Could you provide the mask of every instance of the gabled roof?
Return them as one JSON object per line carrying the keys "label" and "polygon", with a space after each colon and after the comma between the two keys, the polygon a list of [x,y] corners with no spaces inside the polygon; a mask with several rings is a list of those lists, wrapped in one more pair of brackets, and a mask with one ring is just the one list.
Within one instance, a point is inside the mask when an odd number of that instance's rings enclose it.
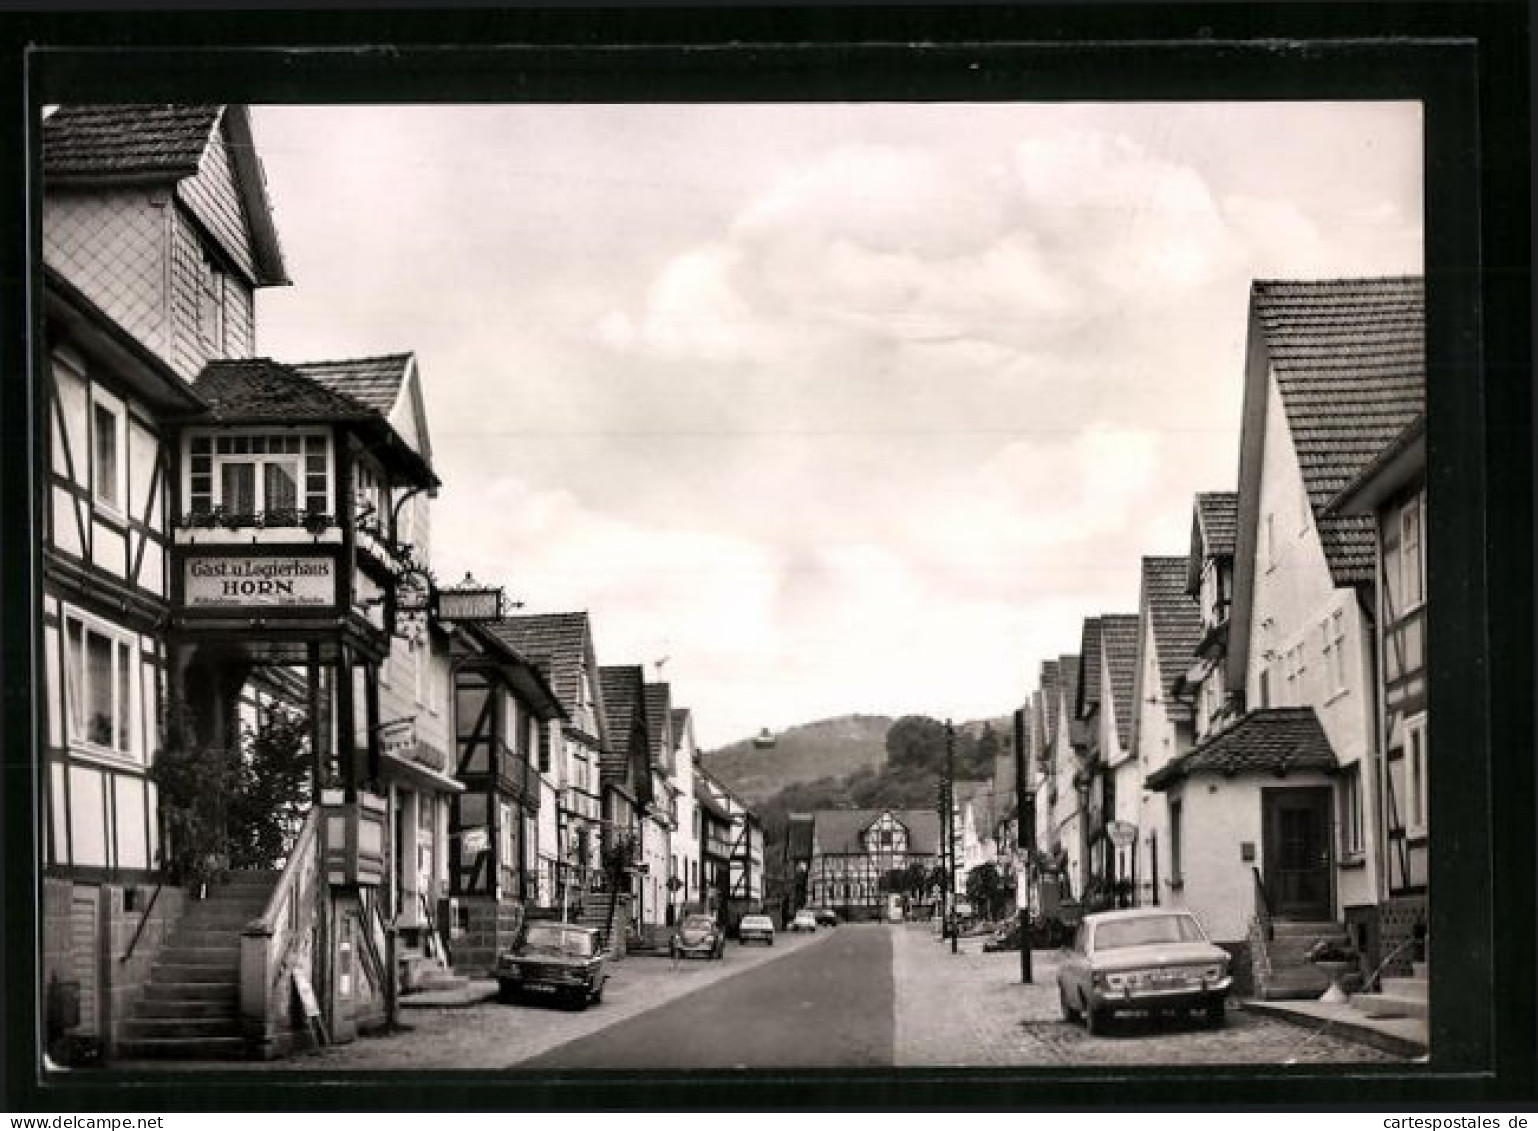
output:
{"label": "gabled roof", "polygon": [[382,422],[380,414],[348,396],[328,388],[291,367],[267,358],[210,360],[194,381],[194,389],[207,405],[212,420],[225,423]]}
{"label": "gabled roof", "polygon": [[396,404],[413,358],[412,353],[398,353],[363,358],[295,363],[294,368],[328,387],[344,393],[387,417]]}
{"label": "gabled roof", "polygon": [[863,853],[865,849],[861,842],[861,834],[888,812],[907,829],[909,840],[907,852],[911,855],[933,855],[938,852],[941,840],[940,814],[932,810],[904,809],[834,809],[814,811],[815,834],[818,851],[823,854]]}
{"label": "gabled roof", "polygon": [[1202,492],[1196,495],[1194,521],[1202,533],[1206,554],[1214,556],[1232,556],[1235,551],[1238,495],[1236,491]]}
{"label": "gabled roof", "polygon": [[1425,408],[1424,286],[1421,277],[1401,277],[1307,281],[1254,281],[1251,294],[1253,316],[1278,387],[1322,546],[1337,587],[1373,581],[1376,556],[1373,520],[1367,516],[1334,516],[1326,513],[1327,504]]}
{"label": "gabled roof", "polygon": [[651,764],[664,768],[671,768],[673,761],[673,746],[671,732],[671,694],[670,685],[666,683],[645,683],[644,688]]}
{"label": "gabled roof", "polygon": [[221,124],[226,132],[229,156],[235,168],[238,191],[250,233],[256,286],[288,283],[265,180],[254,146],[247,107],[237,105],[114,104],[60,106],[42,123],[42,162],[45,187],[141,184],[174,184],[196,176]]}
{"label": "gabled roof", "polygon": [[1172,701],[1174,681],[1187,670],[1201,633],[1200,610],[1187,592],[1185,584],[1188,559],[1184,557],[1147,556],[1142,559],[1142,599],[1144,612],[1150,619],[1160,671],[1162,697],[1168,706]]}
{"label": "gabled roof", "polygon": [[506,684],[540,720],[564,719],[568,714],[549,684],[548,674],[538,663],[522,653],[504,638],[493,631],[490,623],[473,623],[466,626],[468,637],[479,651],[481,659],[495,665]]}
{"label": "gabled roof", "polygon": [[1059,664],[1055,659],[1042,662],[1040,682],[1040,690],[1044,712],[1042,740],[1044,745],[1054,741],[1057,731],[1057,719],[1060,706],[1059,683]]}
{"label": "gabled roof", "polygon": [[1148,776],[1147,783],[1151,789],[1163,790],[1182,779],[1201,773],[1229,775],[1265,773],[1280,775],[1296,770],[1334,770],[1339,765],[1328,738],[1312,707],[1259,709],[1244,716],[1235,724]]}
{"label": "gabled roof", "polygon": [[715,795],[703,777],[696,777],[694,784],[694,797],[706,813],[721,822],[728,824],[733,823],[734,817],[721,801]]}
{"label": "gabled roof", "polygon": [[150,105],[63,105],[45,120],[42,135],[42,161],[44,177],[54,181],[124,179],[178,180],[195,174],[221,116],[222,106]]}
{"label": "gabled roof", "polygon": [[1101,658],[1101,625],[1098,617],[1084,618],[1081,636],[1081,650],[1076,678],[1077,690],[1074,712],[1077,717],[1086,717],[1099,703],[1101,692],[1100,676]]}
{"label": "gabled roof", "polygon": [[1371,514],[1389,496],[1414,478],[1423,477],[1426,463],[1425,438],[1426,417],[1423,412],[1409,424],[1392,443],[1376,456],[1330,503],[1328,509],[1331,514]]}
{"label": "gabled roof", "polygon": [[792,813],[787,816],[786,834],[787,838],[786,856],[793,859],[809,859],[813,854],[814,842],[814,816],[810,814],[800,814]]}
{"label": "gabled roof", "polygon": [[630,746],[634,726],[638,718],[645,723],[644,674],[641,666],[600,666],[598,675],[613,760],[627,760],[636,754]]}
{"label": "gabled roof", "polygon": [[581,669],[589,651],[589,629],[587,612],[536,614],[507,617],[488,625],[489,629],[531,659],[548,664],[551,686],[569,713],[575,712],[580,699]]}
{"label": "gabled roof", "polygon": [[1059,657],[1057,668],[1063,708],[1068,714],[1070,741],[1072,741],[1074,732],[1071,724],[1075,721],[1074,708],[1077,701],[1079,673],[1079,656],[1071,654],[1064,654]]}
{"label": "gabled roof", "polygon": [[1131,729],[1135,710],[1134,703],[1139,617],[1135,614],[1105,614],[1100,618],[1102,646],[1111,687],[1111,696],[1119,742],[1124,751],[1131,750]]}

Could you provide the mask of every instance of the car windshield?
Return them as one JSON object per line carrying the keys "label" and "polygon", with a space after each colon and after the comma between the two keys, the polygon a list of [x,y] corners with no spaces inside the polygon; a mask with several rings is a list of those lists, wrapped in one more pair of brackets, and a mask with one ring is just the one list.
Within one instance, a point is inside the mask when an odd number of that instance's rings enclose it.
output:
{"label": "car windshield", "polygon": [[1145,916],[1102,923],[1095,927],[1093,943],[1095,950],[1108,950],[1150,944],[1196,942],[1204,941],[1201,931],[1192,916],[1181,914]]}
{"label": "car windshield", "polygon": [[526,933],[523,950],[531,952],[562,954],[578,957],[591,957],[593,953],[593,937],[585,931],[554,925],[543,925],[537,924],[529,927]]}
{"label": "car windshield", "polygon": [[771,924],[766,916],[745,916],[741,922],[741,926],[751,928],[760,929]]}
{"label": "car windshield", "polygon": [[693,915],[686,918],[683,924],[683,928],[687,930],[710,930],[713,926],[713,920],[707,916]]}

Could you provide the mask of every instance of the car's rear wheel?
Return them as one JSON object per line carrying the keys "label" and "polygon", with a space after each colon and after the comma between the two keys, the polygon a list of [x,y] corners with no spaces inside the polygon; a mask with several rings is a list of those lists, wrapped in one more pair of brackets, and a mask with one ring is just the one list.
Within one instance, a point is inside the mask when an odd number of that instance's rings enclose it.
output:
{"label": "car's rear wheel", "polygon": [[1208,1001],[1203,1012],[1204,1019],[1209,1026],[1215,1028],[1223,1026],[1226,1019],[1226,1000],[1220,996]]}
{"label": "car's rear wheel", "polygon": [[518,997],[518,988],[512,983],[501,981],[498,985],[497,1001],[503,1004],[510,1004],[515,1003]]}

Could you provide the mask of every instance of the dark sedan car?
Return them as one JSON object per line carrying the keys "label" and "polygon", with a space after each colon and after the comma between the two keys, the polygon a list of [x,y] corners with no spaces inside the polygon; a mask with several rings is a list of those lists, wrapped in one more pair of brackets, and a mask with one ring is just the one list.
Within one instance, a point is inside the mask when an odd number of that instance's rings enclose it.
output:
{"label": "dark sedan car", "polygon": [[715,919],[706,914],[692,914],[686,916],[673,935],[670,946],[671,954],[676,958],[694,955],[718,959],[724,957],[725,933]]}
{"label": "dark sedan car", "polygon": [[528,926],[519,945],[499,956],[495,971],[501,1001],[509,1002],[523,996],[544,997],[567,1002],[581,1008],[601,1001],[606,978],[605,957],[599,943],[599,933],[591,928],[569,924],[537,922]]}

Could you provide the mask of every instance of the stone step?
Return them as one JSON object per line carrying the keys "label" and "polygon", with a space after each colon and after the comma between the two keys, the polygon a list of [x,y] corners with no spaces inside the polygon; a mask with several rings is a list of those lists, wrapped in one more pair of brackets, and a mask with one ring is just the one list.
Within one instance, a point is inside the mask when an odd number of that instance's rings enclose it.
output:
{"label": "stone step", "polygon": [[199,1060],[222,1059],[228,1060],[245,1059],[247,1055],[246,1043],[242,1037],[162,1037],[120,1041],[116,1055],[121,1059],[172,1059]]}
{"label": "stone step", "polygon": [[184,943],[180,940],[175,940],[158,953],[157,961],[170,963],[239,966],[240,939],[236,936],[222,942],[212,944],[201,941],[197,943]]}
{"label": "stone step", "polygon": [[1423,1001],[1429,1001],[1429,983],[1425,978],[1409,977],[1382,977],[1380,981],[1382,993],[1399,998],[1413,998]]}
{"label": "stone step", "polygon": [[241,1034],[239,1017],[133,1017],[124,1022],[124,1038],[130,1040],[173,1038],[200,1038],[205,1039],[227,1037],[239,1038]]}
{"label": "stone step", "polygon": [[152,968],[152,982],[157,983],[238,983],[238,963],[169,962],[157,961]]}
{"label": "stone step", "polygon": [[137,1003],[135,1010],[137,1016],[147,1018],[238,1018],[238,998],[233,997],[209,999],[179,997],[154,998],[146,997]]}
{"label": "stone step", "polygon": [[156,979],[149,982],[145,987],[144,1001],[175,1001],[238,1002],[239,984],[237,979],[229,977],[222,981],[179,981]]}
{"label": "stone step", "polygon": [[215,891],[252,886],[265,886],[270,889],[280,880],[282,873],[277,870],[252,869],[227,872],[221,883],[214,888]]}
{"label": "stone step", "polygon": [[1425,1019],[1429,1017],[1429,1004],[1427,999],[1384,992],[1379,994],[1363,993],[1351,995],[1350,1000],[1352,1007],[1366,1016],[1376,1018],[1406,1018]]}

